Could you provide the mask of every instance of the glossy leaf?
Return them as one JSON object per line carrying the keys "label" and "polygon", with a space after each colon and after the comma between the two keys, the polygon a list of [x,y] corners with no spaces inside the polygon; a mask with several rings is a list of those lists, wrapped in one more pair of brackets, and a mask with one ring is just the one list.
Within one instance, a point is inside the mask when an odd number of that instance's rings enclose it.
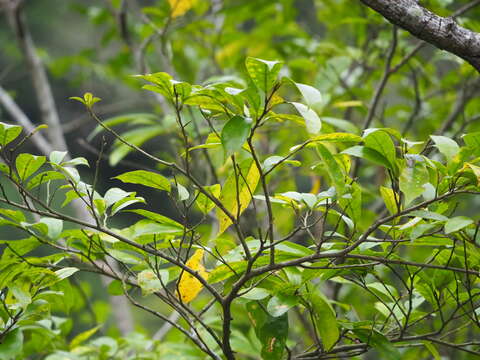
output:
{"label": "glossy leaf", "polygon": [[160,174],[149,171],[143,170],[137,170],[135,171],[127,172],[113,178],[120,180],[125,183],[137,184],[153,188],[170,192],[171,188],[170,182],[164,177]]}
{"label": "glossy leaf", "polygon": [[247,121],[244,117],[238,116],[234,116],[226,123],[222,130],[221,135],[221,142],[223,146],[225,153],[225,157],[228,158],[237,151],[239,151],[245,143],[247,139],[250,132],[251,121]]}
{"label": "glossy leaf", "polygon": [[19,176],[22,181],[24,181],[34,173],[44,164],[46,160],[45,156],[37,156],[26,153],[23,153],[18,155],[15,161],[17,171]]}
{"label": "glossy leaf", "polygon": [[22,131],[22,127],[16,125],[12,125],[1,122],[0,123],[0,146],[3,147],[8,144],[14,140],[20,135]]}

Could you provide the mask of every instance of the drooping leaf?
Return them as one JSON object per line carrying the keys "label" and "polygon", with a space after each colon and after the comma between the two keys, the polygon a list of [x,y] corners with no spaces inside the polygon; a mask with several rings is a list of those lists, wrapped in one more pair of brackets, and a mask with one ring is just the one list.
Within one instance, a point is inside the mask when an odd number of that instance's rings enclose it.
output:
{"label": "drooping leaf", "polygon": [[453,140],[447,137],[443,136],[436,136],[432,135],[430,136],[435,145],[442,154],[444,155],[448,162],[450,161],[459,153],[460,149],[459,145]]}
{"label": "drooping leaf", "polygon": [[225,157],[227,158],[235,152],[242,148],[246,141],[250,131],[251,121],[250,122],[242,116],[234,116],[225,124],[222,130],[221,135],[221,140],[223,147],[225,151]]}
{"label": "drooping leaf", "polygon": [[305,101],[305,104],[310,108],[316,109],[320,109],[323,103],[322,95],[321,94],[319,90],[309,85],[304,84],[295,82],[291,81],[297,88],[302,95]]}
{"label": "drooping leaf", "polygon": [[445,225],[445,233],[448,234],[456,232],[466,227],[474,222],[473,220],[467,217],[463,216],[458,216],[448,219],[448,220]]}
{"label": "drooping leaf", "polygon": [[[195,277],[191,274],[185,271],[183,271],[180,276],[177,288],[179,297],[180,297],[183,303],[188,303],[195,299],[200,291],[202,290],[203,284]],[[208,274],[202,264],[202,260],[204,253],[204,249],[197,249],[195,252],[185,264],[185,266],[197,272],[199,276],[206,280],[208,279]]]}
{"label": "drooping leaf", "polygon": [[392,169],[398,169],[396,161],[396,153],[395,146],[391,138],[385,131],[379,130],[375,130],[367,133],[369,134],[364,137],[365,146],[374,150],[383,155],[384,158],[387,159],[390,164]]}
{"label": "drooping leaf", "polygon": [[296,109],[304,119],[307,130],[310,134],[318,134],[321,129],[321,120],[315,111],[307,106],[303,104],[295,102],[290,102]]}
{"label": "drooping leaf", "polygon": [[331,349],[336,343],[340,336],[335,312],[327,299],[322,294],[317,292],[318,293],[311,293],[307,296],[312,307],[313,317],[316,324],[316,327],[319,333],[324,346],[327,351]]}
{"label": "drooping leaf", "polygon": [[371,148],[363,146],[358,145],[349,148],[341,152],[342,153],[362,158],[389,169],[393,170],[391,163],[381,154],[377,151]]}
{"label": "drooping leaf", "polygon": [[[248,206],[256,189],[260,176],[259,170],[253,160],[246,160],[240,164],[237,171],[238,177],[233,170],[221,190],[220,200],[226,209],[235,217],[243,212]],[[232,223],[232,221],[221,209],[217,209],[217,215],[219,223],[219,231],[218,235],[222,234]],[[240,176],[239,171],[243,174]]]}
{"label": "drooping leaf", "polygon": [[399,200],[399,195],[394,192],[391,188],[386,188],[388,187],[381,186],[380,189],[380,193],[388,211],[392,215],[396,214],[398,211],[397,201]]}
{"label": "drooping leaf", "polygon": [[282,359],[285,349],[285,345],[288,335],[288,317],[286,313],[277,317],[270,316],[255,302],[250,302],[246,304],[248,313],[258,339],[261,343],[262,347],[261,354],[261,358],[267,360],[275,360]]}
{"label": "drooping leaf", "polygon": [[342,171],[339,165],[333,156],[327,148],[323,144],[319,143],[317,147],[318,152],[322,160],[324,166],[330,178],[338,193],[341,195],[344,193],[346,186],[346,177]]}

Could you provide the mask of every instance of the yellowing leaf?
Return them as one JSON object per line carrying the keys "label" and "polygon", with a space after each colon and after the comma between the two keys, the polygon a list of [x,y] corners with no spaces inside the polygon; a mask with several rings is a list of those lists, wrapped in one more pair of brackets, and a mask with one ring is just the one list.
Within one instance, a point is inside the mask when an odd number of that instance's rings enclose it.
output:
{"label": "yellowing leaf", "polygon": [[477,185],[479,185],[480,187],[480,167],[472,164],[470,163],[465,163],[462,169],[463,172],[469,168],[477,178]]}
{"label": "yellowing leaf", "polygon": [[[194,300],[203,287],[202,283],[195,277],[191,274],[185,271],[183,271],[180,277],[177,290],[178,294],[177,294],[181,299],[183,303],[188,303]],[[206,280],[208,279],[208,274],[205,269],[201,262],[203,257],[204,251],[203,249],[199,249],[195,251],[195,252],[186,263],[185,265],[192,270],[197,271],[202,278]]]}
{"label": "yellowing leaf", "polygon": [[351,101],[347,101],[337,102],[333,104],[333,107],[341,108],[352,107],[358,107],[363,106],[363,102],[361,101],[357,101],[353,100]]}
{"label": "yellowing leaf", "polygon": [[[260,177],[260,173],[254,161],[252,160],[247,160],[242,162],[236,172],[233,171],[226,181],[222,189],[220,196],[220,200],[229,212],[236,217],[240,215],[248,206],[258,183]],[[217,215],[219,223],[219,231],[218,235],[222,234],[232,223],[231,219],[220,209],[217,209]],[[238,182],[238,197],[237,194],[237,180]],[[237,202],[238,198],[239,205]]]}
{"label": "yellowing leaf", "polygon": [[191,9],[194,4],[195,4],[196,0],[168,0],[171,8],[171,17],[174,18],[184,15],[187,11]]}

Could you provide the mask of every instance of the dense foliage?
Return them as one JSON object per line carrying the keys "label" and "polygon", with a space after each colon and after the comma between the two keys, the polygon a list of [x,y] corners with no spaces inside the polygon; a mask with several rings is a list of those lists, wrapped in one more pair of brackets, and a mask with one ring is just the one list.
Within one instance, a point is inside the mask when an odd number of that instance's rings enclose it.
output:
{"label": "dense foliage", "polygon": [[[53,76],[71,80],[75,95],[60,98],[88,114],[87,145],[91,153],[76,158],[52,139],[52,125],[43,111],[41,120],[49,125],[29,128],[7,105],[8,93],[0,96],[10,121],[0,122],[0,224],[2,228],[0,267],[0,359],[305,359],[364,358],[399,359],[422,358],[472,359],[480,356],[479,329],[480,222],[475,211],[480,195],[480,134],[477,102],[478,75],[468,63],[430,48],[388,23],[364,6],[345,1],[235,1],[171,0],[148,6],[120,1],[74,5],[80,19],[89,18],[97,34],[103,35],[97,52],[93,40],[76,54],[41,57]],[[138,99],[138,104],[104,116],[116,96]],[[443,16],[452,12],[450,1],[431,1],[426,5]],[[34,85],[37,101],[49,110],[49,92]],[[138,309],[134,314],[135,329],[118,324],[131,308]],[[30,63],[34,84],[42,83],[39,66]],[[36,59],[20,36],[18,41],[27,60]],[[466,26],[479,28],[472,16],[457,19]],[[20,54],[12,50],[1,61],[14,61]],[[87,78],[89,91],[80,96],[78,88]],[[13,17],[13,30],[28,28]],[[113,87],[107,92],[97,82]]]}

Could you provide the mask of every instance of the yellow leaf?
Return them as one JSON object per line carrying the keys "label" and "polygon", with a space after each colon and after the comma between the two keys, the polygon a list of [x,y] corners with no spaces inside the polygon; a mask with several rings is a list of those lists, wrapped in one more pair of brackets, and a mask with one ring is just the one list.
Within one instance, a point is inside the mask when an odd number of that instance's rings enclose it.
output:
{"label": "yellow leaf", "polygon": [[171,17],[174,18],[184,15],[187,11],[191,9],[194,4],[195,4],[196,0],[168,0],[171,8]]}
{"label": "yellow leaf", "polygon": [[312,181],[312,186],[310,191],[311,192],[309,193],[316,194],[319,192],[321,185],[320,177],[316,176],[313,176],[311,177]]}
{"label": "yellow leaf", "polygon": [[337,102],[333,104],[333,107],[341,108],[350,107],[358,107],[363,106],[363,102],[361,101],[357,101],[353,100],[351,101],[347,101]]}
{"label": "yellow leaf", "polygon": [[[242,213],[248,206],[251,200],[260,178],[260,173],[254,161],[252,160],[246,160],[239,165],[240,169],[235,172],[233,171],[226,181],[221,191],[220,200],[224,206],[230,213],[236,217]],[[232,223],[231,219],[220,209],[217,209],[217,215],[219,223],[219,232],[217,236],[223,233]],[[237,180],[238,182],[238,197],[237,194]],[[239,173],[241,170],[241,176]]]}
{"label": "yellow leaf", "polygon": [[[203,287],[203,284],[195,277],[191,274],[185,271],[183,271],[180,277],[177,290],[178,294],[177,294],[181,299],[183,303],[188,303],[194,300]],[[195,251],[195,252],[186,263],[185,265],[192,270],[196,271],[203,279],[208,280],[208,274],[205,269],[201,262],[204,254],[204,249],[199,249]]]}

